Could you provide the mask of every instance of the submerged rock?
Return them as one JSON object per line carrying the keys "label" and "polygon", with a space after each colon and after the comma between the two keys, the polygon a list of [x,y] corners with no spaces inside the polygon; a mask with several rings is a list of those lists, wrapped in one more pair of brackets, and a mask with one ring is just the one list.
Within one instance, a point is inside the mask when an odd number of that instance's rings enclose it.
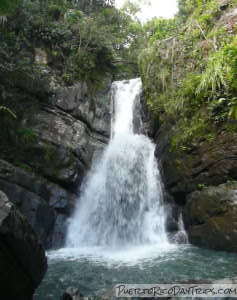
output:
{"label": "submerged rock", "polygon": [[184,231],[178,231],[173,234],[172,233],[168,234],[169,241],[174,244],[187,244],[188,242],[187,233]]}
{"label": "submerged rock", "polygon": [[65,292],[62,297],[62,300],[77,300],[84,299],[83,295],[80,293],[79,289],[71,287],[69,287]]}
{"label": "submerged rock", "polygon": [[4,193],[0,191],[0,275],[1,297],[3,299],[30,300],[35,290],[40,283],[47,269],[47,261],[44,250],[32,228],[25,218],[8,199]]}
{"label": "submerged rock", "polygon": [[190,242],[198,246],[201,246],[217,250],[221,250],[237,252],[237,182],[233,182],[231,183],[222,184],[217,187],[211,187],[205,188],[201,191],[196,191],[189,196],[184,212],[184,219]]}

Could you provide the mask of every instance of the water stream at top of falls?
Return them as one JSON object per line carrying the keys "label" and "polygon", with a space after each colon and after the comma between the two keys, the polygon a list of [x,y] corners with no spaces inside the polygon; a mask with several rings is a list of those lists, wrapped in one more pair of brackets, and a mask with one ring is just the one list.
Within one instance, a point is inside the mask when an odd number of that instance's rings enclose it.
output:
{"label": "water stream at top of falls", "polygon": [[103,246],[116,247],[132,245],[155,244],[163,245],[168,243],[165,228],[165,213],[163,205],[163,200],[161,180],[156,160],[154,156],[155,146],[146,136],[134,133],[133,124],[133,117],[135,101],[139,101],[142,87],[140,78],[127,81],[114,82],[112,88],[113,114],[112,118],[111,139],[100,160],[86,180],[74,214],[69,225],[67,239],[67,247],[76,248],[83,246]]}

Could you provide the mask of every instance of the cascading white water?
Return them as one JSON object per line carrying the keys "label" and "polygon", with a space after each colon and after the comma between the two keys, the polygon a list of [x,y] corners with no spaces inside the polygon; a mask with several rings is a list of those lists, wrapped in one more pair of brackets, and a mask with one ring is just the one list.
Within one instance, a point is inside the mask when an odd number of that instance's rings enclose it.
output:
{"label": "cascading white water", "polygon": [[133,109],[135,101],[138,100],[141,92],[141,79],[134,79],[129,81],[114,82],[112,89],[114,108],[111,139],[101,159],[97,164],[93,172],[88,178],[83,191],[78,202],[75,213],[70,223],[67,238],[67,247],[96,246],[110,246],[139,245],[152,243],[161,244],[168,243],[165,230],[165,215],[163,205],[163,200],[161,183],[161,179],[154,155],[154,151],[155,147],[147,137],[143,135],[134,134],[133,129]]}

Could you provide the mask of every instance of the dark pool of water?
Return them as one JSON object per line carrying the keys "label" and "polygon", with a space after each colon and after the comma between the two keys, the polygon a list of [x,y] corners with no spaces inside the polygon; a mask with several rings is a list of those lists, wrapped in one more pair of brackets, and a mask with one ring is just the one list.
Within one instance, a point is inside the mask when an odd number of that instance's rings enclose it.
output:
{"label": "dark pool of water", "polygon": [[76,287],[86,296],[103,295],[115,285],[121,283],[147,283],[151,284],[158,283],[196,280],[209,279],[211,280],[237,276],[237,255],[224,252],[217,252],[199,248],[188,245],[180,246],[167,246],[162,249],[156,246],[147,246],[131,248],[111,249],[99,248],[63,249],[56,251],[52,251],[48,253],[48,261],[49,265],[47,273],[35,296],[35,300],[46,300],[50,299],[59,300],[63,293],[69,286]]}

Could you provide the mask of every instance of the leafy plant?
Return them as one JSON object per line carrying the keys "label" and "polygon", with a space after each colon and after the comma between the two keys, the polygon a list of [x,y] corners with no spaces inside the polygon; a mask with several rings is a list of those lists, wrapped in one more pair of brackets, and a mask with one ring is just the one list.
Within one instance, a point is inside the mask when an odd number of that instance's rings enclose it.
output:
{"label": "leafy plant", "polygon": [[226,63],[226,61],[225,56],[223,51],[218,51],[209,57],[207,65],[205,72],[202,73],[199,86],[197,88],[196,93],[198,94],[202,92],[205,92],[210,91],[213,95],[218,89],[219,91],[222,87],[227,88],[228,84],[227,79],[227,75],[229,71],[229,67]]}
{"label": "leafy plant", "polygon": [[21,0],[10,0],[12,1],[6,0],[1,0],[0,3],[0,15],[8,15],[12,13],[16,8],[19,4]]}
{"label": "leafy plant", "polygon": [[[229,26],[224,26],[219,20],[221,13],[219,1],[213,0],[179,0],[179,13],[170,24],[162,19],[155,23],[159,25],[156,32],[150,31],[150,41],[140,55],[139,62],[146,98],[151,111],[161,124],[166,123],[170,124],[172,131],[171,141],[173,151],[188,151],[198,143],[203,140],[211,142],[221,129],[232,132],[237,130],[236,122],[237,108],[236,102],[237,82],[237,50],[236,29],[232,26],[230,31]],[[236,7],[236,1],[229,1],[228,6]]]}

